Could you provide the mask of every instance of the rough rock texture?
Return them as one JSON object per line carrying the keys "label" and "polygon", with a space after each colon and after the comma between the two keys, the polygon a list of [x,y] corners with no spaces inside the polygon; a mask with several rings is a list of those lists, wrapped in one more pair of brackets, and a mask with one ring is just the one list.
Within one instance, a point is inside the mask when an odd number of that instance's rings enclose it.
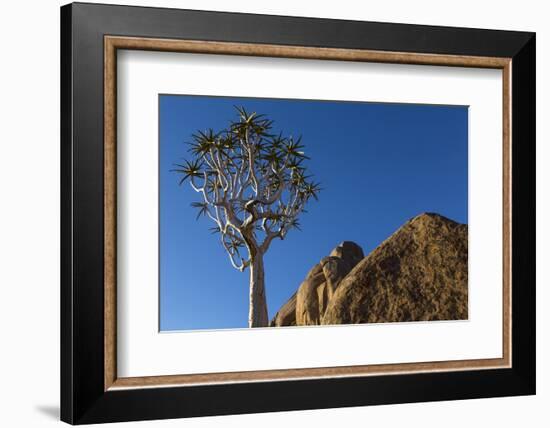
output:
{"label": "rough rock texture", "polygon": [[357,265],[341,283],[330,301],[321,321],[322,324],[338,324],[412,321],[447,320],[468,319],[468,234],[467,225],[460,224],[436,214],[422,214],[409,221]]}
{"label": "rough rock texture", "polygon": [[271,326],[306,325],[319,325],[329,302],[341,281],[364,256],[361,247],[352,242],[344,241],[331,252],[330,256],[324,258],[311,269],[297,291],[279,311],[271,322]]}
{"label": "rough rock texture", "polygon": [[281,307],[271,322],[270,326],[296,326],[296,293],[294,293],[290,299]]}
{"label": "rough rock texture", "polygon": [[280,310],[271,322],[272,326],[398,322],[422,320],[445,320],[468,319],[468,270],[467,225],[460,224],[437,214],[426,213],[411,219],[365,258],[359,245],[348,241],[341,244],[312,268],[298,290]]}

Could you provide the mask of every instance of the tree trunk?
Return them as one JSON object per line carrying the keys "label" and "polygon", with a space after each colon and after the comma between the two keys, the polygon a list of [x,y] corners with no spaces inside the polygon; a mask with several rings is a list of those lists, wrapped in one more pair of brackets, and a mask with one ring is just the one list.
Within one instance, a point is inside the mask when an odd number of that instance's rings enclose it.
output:
{"label": "tree trunk", "polygon": [[256,254],[253,258],[250,265],[250,281],[249,304],[249,327],[268,327],[269,324],[264,282],[264,275],[263,254]]}

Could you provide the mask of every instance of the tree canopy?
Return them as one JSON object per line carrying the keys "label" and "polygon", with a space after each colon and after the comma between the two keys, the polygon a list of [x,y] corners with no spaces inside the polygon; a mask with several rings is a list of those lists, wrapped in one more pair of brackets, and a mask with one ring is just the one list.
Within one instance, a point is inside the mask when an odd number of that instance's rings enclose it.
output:
{"label": "tree canopy", "polygon": [[210,129],[194,134],[189,145],[190,158],[176,164],[174,171],[181,175],[179,184],[189,181],[192,188],[201,195],[201,200],[191,204],[197,211],[197,218],[204,216],[215,222],[211,232],[218,234],[233,266],[241,271],[248,267],[254,257],[264,255],[274,238],[283,239],[291,229],[300,229],[299,215],[305,211],[305,207],[310,198],[317,199],[321,189],[319,183],[312,180],[306,168],[307,157],[300,137],[285,136],[281,133],[273,133],[273,122],[264,115],[253,112],[249,113],[242,107],[235,107],[238,118],[221,131]]}

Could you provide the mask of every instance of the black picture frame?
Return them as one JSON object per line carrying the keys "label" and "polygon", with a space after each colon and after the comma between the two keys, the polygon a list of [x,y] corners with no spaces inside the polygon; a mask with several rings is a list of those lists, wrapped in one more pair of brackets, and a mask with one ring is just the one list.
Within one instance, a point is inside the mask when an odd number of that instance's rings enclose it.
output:
{"label": "black picture frame", "polygon": [[[75,3],[61,7],[61,420],[73,424],[78,424],[339,407],[535,394],[535,100],[535,33],[259,15]],[[372,376],[120,390],[104,391],[104,233],[103,68],[105,35],[359,49],[436,54],[503,57],[512,58],[512,281],[512,368]]]}

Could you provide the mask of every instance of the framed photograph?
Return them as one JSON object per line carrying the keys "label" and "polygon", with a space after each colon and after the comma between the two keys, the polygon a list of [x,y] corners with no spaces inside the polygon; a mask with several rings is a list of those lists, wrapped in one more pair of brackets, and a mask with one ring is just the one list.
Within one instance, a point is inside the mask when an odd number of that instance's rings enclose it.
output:
{"label": "framed photograph", "polygon": [[61,315],[61,420],[75,424],[535,394],[535,37],[534,33],[87,4],[76,4],[61,7],[62,248]]}

